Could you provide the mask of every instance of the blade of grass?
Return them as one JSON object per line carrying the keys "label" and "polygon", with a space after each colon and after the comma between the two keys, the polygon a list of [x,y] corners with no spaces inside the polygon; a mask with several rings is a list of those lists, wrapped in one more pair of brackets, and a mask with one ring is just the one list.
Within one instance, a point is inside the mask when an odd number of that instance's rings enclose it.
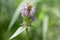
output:
{"label": "blade of grass", "polygon": [[49,19],[48,16],[45,16],[43,20],[43,40],[46,40],[46,36],[48,28],[48,23]]}
{"label": "blade of grass", "polygon": [[10,40],[16,37],[17,36],[25,30],[26,30],[26,27],[20,26],[22,27],[19,27],[15,33],[10,37]]}

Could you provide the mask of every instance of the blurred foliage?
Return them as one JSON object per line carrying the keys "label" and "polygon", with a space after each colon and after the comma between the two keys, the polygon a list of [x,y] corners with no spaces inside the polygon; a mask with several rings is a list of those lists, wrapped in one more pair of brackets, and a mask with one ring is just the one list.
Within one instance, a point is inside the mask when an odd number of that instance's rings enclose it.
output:
{"label": "blurred foliage", "polygon": [[[47,33],[46,37],[47,35],[46,40],[60,40],[60,0],[38,0],[40,1],[36,2],[36,7],[35,18],[36,18],[34,22],[32,22],[32,25],[35,27],[31,27],[29,32],[30,38],[30,40],[43,40],[43,38],[42,34],[43,32],[42,30],[43,26],[42,28],[43,22],[43,20],[46,15],[48,15],[49,19],[48,28]],[[20,15],[19,16],[18,18],[9,32],[7,31],[9,30],[7,30],[10,22],[13,16],[15,11],[20,3],[25,0],[0,0],[0,40],[8,40],[11,35],[15,32],[18,27],[20,27],[19,23],[20,25],[22,23],[22,19]],[[25,40],[25,32],[22,33],[15,38],[11,40]],[[32,0],[31,1],[32,3]]]}

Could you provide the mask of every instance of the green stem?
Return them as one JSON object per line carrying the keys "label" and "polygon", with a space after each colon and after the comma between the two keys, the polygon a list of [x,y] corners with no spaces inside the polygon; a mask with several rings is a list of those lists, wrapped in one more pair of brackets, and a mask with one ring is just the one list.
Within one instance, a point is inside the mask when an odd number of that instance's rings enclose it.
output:
{"label": "green stem", "polygon": [[30,40],[29,39],[28,27],[26,29],[26,40]]}

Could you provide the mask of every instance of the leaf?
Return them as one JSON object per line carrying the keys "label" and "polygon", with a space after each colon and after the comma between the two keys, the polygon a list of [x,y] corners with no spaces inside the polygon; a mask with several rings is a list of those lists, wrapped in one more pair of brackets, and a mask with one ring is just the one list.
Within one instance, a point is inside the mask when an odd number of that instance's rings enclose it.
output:
{"label": "leaf", "polygon": [[10,37],[10,40],[14,38],[24,31],[24,30],[27,28],[22,26],[20,27],[19,27],[15,33]]}
{"label": "leaf", "polygon": [[43,20],[43,40],[46,40],[46,36],[48,28],[49,17],[47,16],[45,16]]}

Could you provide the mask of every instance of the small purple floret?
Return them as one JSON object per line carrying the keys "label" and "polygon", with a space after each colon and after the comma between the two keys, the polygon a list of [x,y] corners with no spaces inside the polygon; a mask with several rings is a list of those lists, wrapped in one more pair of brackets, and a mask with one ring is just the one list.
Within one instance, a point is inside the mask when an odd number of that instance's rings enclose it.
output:
{"label": "small purple floret", "polygon": [[35,17],[33,15],[31,18],[31,22],[34,21]]}

